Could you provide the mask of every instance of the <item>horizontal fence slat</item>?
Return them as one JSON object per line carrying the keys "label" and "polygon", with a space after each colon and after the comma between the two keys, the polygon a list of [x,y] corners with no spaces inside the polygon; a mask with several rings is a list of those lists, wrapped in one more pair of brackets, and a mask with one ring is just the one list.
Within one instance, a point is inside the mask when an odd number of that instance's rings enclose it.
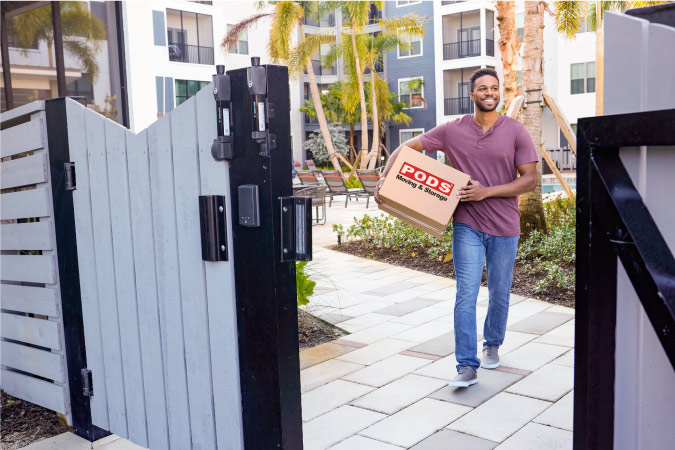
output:
{"label": "horizontal fence slat", "polygon": [[26,286],[6,284],[0,285],[0,305],[2,309],[55,317],[59,316],[58,300],[59,298],[57,289],[49,288]]}
{"label": "horizontal fence slat", "polygon": [[4,123],[8,121],[40,111],[44,111],[45,107],[44,100],[37,100],[32,102],[15,108],[7,111],[0,114],[0,122]]}
{"label": "horizontal fence slat", "polygon": [[0,188],[4,189],[46,182],[48,180],[47,175],[46,152],[40,152],[40,153],[7,161],[0,163]]}
{"label": "horizontal fence slat", "polygon": [[49,221],[36,222],[9,224],[0,224],[0,250],[54,250],[54,235],[52,229],[53,223]]}
{"label": "horizontal fence slat", "polygon": [[19,281],[41,283],[52,284],[56,283],[56,261],[53,255],[2,255],[0,267],[1,272],[0,277],[4,281]]}
{"label": "horizontal fence slat", "polygon": [[13,396],[30,402],[62,414],[66,414],[65,405],[65,391],[64,387],[50,382],[4,369],[1,371],[2,381],[2,389],[9,394]]}
{"label": "horizontal fence slat", "polygon": [[43,119],[29,121],[13,127],[0,131],[0,139],[2,142],[0,149],[0,157],[5,157],[42,148],[44,147],[43,124]]}
{"label": "horizontal fence slat", "polygon": [[23,218],[46,217],[50,217],[50,204],[51,198],[46,187],[2,194],[0,200],[0,220],[6,220]]}
{"label": "horizontal fence slat", "polygon": [[48,351],[10,342],[1,342],[1,359],[2,365],[53,380],[56,382],[66,382],[63,354],[59,353],[53,353]]}
{"label": "horizontal fence slat", "polygon": [[1,313],[1,323],[2,327],[1,334],[3,338],[11,339],[17,341],[49,348],[55,350],[61,350],[61,345],[59,335],[58,322],[19,315],[6,313]]}

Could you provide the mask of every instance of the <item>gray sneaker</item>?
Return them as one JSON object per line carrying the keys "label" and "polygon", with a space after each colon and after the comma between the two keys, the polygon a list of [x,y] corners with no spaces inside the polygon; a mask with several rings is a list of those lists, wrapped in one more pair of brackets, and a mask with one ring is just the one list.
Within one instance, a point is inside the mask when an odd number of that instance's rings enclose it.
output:
{"label": "gray sneaker", "polygon": [[477,383],[477,373],[472,367],[464,366],[459,369],[458,374],[449,384],[450,387],[468,387],[472,385]]}
{"label": "gray sneaker", "polygon": [[498,347],[487,346],[483,348],[483,356],[482,367],[485,369],[495,369],[500,366],[500,360],[498,352]]}

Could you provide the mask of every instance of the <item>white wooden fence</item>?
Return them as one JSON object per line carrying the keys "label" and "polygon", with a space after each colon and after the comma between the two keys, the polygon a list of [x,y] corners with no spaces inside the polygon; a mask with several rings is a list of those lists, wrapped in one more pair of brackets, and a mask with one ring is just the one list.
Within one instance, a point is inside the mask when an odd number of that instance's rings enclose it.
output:
{"label": "white wooden fence", "polygon": [[69,99],[66,104],[70,157],[75,166],[77,187],[73,194],[88,367],[92,372],[94,394],[91,400],[92,424],[154,449],[240,449],[242,441],[233,262],[202,262],[198,195],[225,195],[230,206],[228,163],[214,160],[209,151],[216,133],[215,104],[211,88],[206,88],[145,130],[136,134]]}
{"label": "white wooden fence", "polygon": [[0,150],[0,251],[1,337],[1,387],[9,394],[53,410],[70,417],[70,397],[68,389],[62,312],[60,295],[51,182],[50,177],[44,102],[37,101],[1,114]]}

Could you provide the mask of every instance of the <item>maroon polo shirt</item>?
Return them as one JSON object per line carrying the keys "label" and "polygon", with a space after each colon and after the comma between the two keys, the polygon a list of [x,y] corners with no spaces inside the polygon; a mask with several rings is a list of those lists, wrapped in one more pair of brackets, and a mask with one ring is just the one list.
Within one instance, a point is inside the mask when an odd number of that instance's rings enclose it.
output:
{"label": "maroon polo shirt", "polygon": [[[482,127],[475,122],[473,115],[467,115],[461,118],[442,124],[421,135],[421,141],[426,151],[443,151],[453,167],[469,175],[484,186],[494,186],[508,183],[515,180],[517,176],[516,167],[525,163],[538,162],[538,158],[529,132],[521,123],[511,118],[501,115],[492,127],[484,134]],[[520,216],[518,208],[518,198],[514,197],[492,197],[476,202],[460,202],[452,222],[465,224],[485,233],[496,236],[515,236],[520,234]]]}

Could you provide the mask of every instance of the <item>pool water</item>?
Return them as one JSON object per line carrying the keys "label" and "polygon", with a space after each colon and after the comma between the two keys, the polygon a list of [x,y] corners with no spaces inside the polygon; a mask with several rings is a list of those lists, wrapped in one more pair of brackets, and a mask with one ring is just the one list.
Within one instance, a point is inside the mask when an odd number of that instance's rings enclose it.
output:
{"label": "pool water", "polygon": [[[547,194],[552,192],[563,191],[563,189],[559,182],[555,179],[552,183],[550,180],[543,180],[542,185],[542,194]],[[574,182],[568,181],[569,188],[576,191],[576,183]]]}

